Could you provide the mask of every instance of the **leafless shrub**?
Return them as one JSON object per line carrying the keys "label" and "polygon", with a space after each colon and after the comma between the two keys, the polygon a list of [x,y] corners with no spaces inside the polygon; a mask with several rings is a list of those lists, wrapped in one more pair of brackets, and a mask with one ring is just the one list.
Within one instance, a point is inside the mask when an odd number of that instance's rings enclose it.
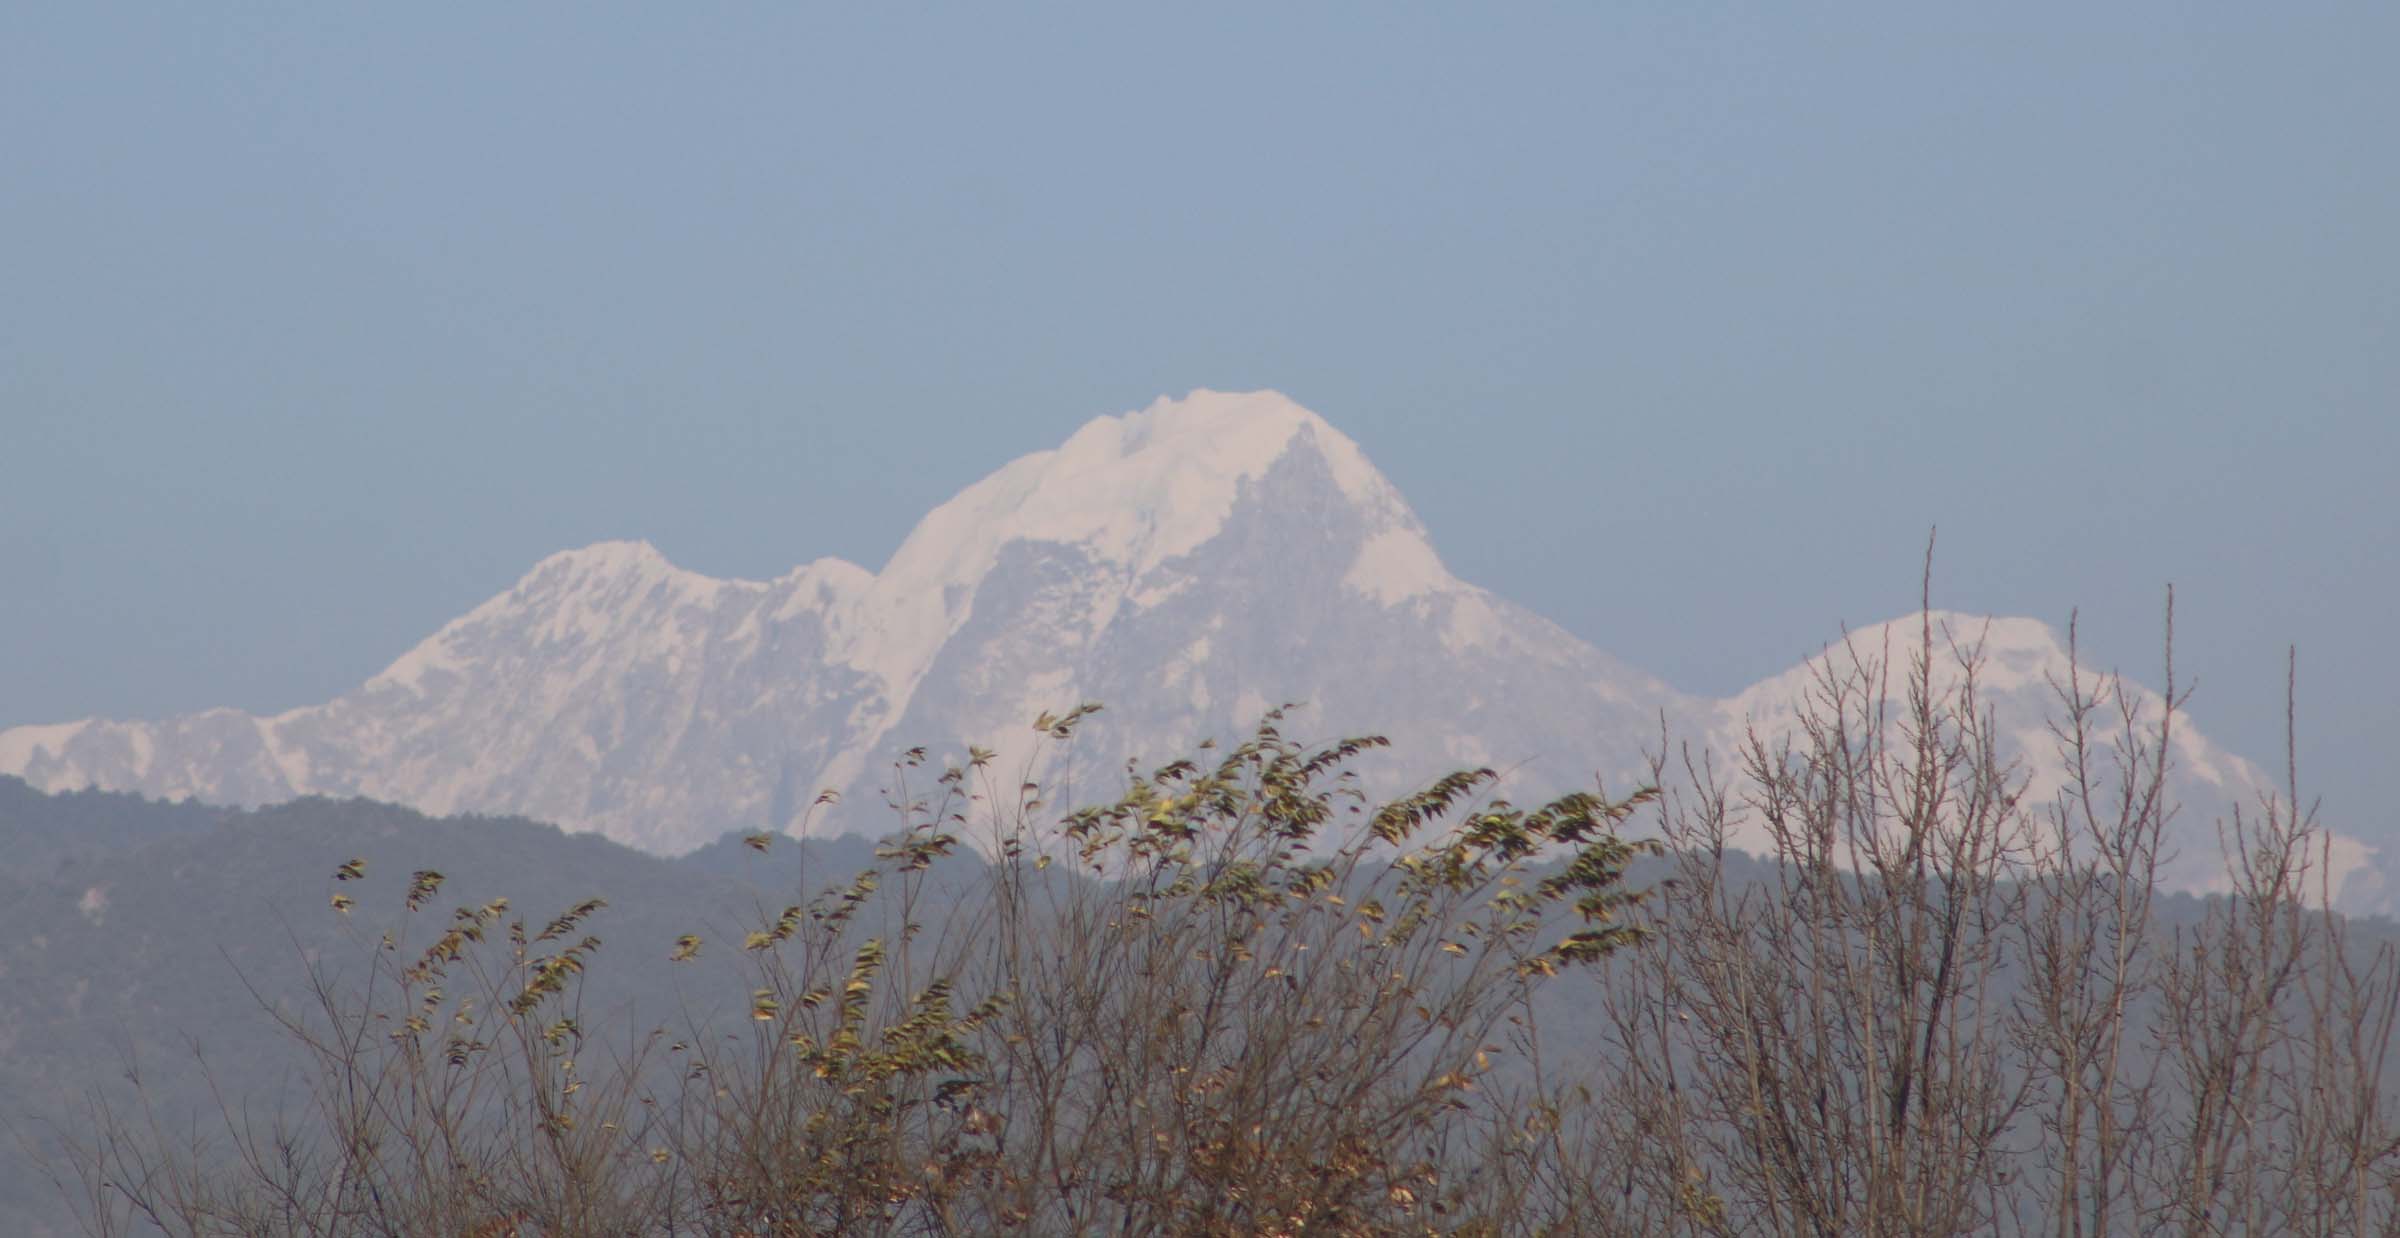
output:
{"label": "leafless shrub", "polygon": [[[2355,948],[2324,887],[2326,835],[2298,804],[2297,785],[2220,827],[2232,885],[2192,924],[2161,916],[2159,874],[2174,806],[2167,793],[2176,709],[2170,608],[2167,708],[2146,717],[2116,682],[2075,669],[2057,684],[2053,735],[2068,777],[2049,803],[2030,802],[2026,777],[2001,758],[1993,718],[1977,697],[1983,656],[1975,633],[1939,631],[1927,611],[1895,694],[1886,682],[1892,651],[1855,649],[1822,661],[1795,735],[1752,735],[1733,778],[1690,755],[1655,824],[1674,856],[1673,879],[1643,913],[1655,946],[1612,960],[1603,993],[1610,1047],[1579,1113],[1582,1155],[1611,1193],[1586,1200],[1591,1232],[1882,1234],[1971,1233],[2364,1233],[2400,1226],[2400,1149],[2384,1067],[2400,993],[2390,947]],[[1764,876],[1744,877],[1728,859],[1734,839],[1761,834],[1771,842]]]}

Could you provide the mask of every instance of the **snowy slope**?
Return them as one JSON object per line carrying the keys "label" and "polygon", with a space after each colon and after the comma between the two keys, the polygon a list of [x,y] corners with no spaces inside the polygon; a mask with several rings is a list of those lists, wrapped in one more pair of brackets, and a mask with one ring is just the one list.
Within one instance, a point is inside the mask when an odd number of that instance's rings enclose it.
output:
{"label": "snowy slope", "polygon": [[[1109,706],[1078,738],[1073,767],[1035,769],[1101,795],[1126,758],[1180,753],[1198,739],[1242,734],[1269,705],[1306,701],[1288,730],[1321,738],[1373,730],[1396,741],[1383,772],[1393,783],[1469,763],[1505,769],[1513,798],[1627,780],[1667,721],[1725,751],[1752,727],[1787,728],[1811,674],[1806,664],[1721,703],[1689,699],[1533,614],[1449,575],[1407,503],[1347,437],[1280,394],[1198,392],[1088,424],[1058,448],[1017,459],[927,514],[880,572],[825,558],[771,581],[717,580],[679,569],[643,542],[606,543],[554,555],[336,701],[261,719],[222,709],[158,722],[92,721],[0,731],[0,767],[48,790],[88,785],[249,805],[305,794],[366,795],[428,810],[522,813],[662,852],[686,851],[732,828],[790,828],[822,787],[843,789],[847,803],[832,827],[878,830],[889,822],[879,793],[894,752],[911,745],[996,747],[1012,775],[1032,754],[1031,717],[1090,699]],[[2065,653],[2048,629],[2029,620],[1990,621],[1984,689],[2039,779],[2056,779],[2041,721]],[[2175,874],[2190,889],[2211,884],[2214,818],[2264,787],[2256,770],[2183,726],[2177,748],[2187,827],[2208,832]],[[2379,904],[2365,850],[2351,843],[2343,859]],[[1853,634],[1851,648],[1881,646],[1880,628]]]}

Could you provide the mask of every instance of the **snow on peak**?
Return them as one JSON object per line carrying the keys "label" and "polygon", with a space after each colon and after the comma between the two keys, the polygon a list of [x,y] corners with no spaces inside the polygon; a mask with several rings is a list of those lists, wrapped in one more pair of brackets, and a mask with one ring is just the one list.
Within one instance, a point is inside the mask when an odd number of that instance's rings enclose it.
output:
{"label": "snow on peak", "polygon": [[[1820,707],[1820,680],[1828,671],[1839,680],[1866,668],[1880,667],[1887,700],[1901,700],[1927,624],[1932,632],[1932,680],[1935,693],[1955,692],[1963,678],[1962,661],[1973,659],[1977,693],[1987,703],[2007,697],[2021,725],[2013,737],[2016,753],[2033,762],[2036,799],[2054,792],[2065,772],[2051,757],[2056,743],[2043,725],[2024,722],[2058,708],[2056,693],[2074,676],[2095,704],[2127,704],[2146,725],[2154,725],[2167,703],[2163,696],[2136,680],[2073,657],[2058,631],[2038,620],[1934,610],[1854,629],[1793,668],[1757,684],[1719,704],[1721,739],[1736,747],[1744,727],[1774,731],[1791,723],[1805,710]],[[2214,746],[2177,710],[2172,752],[2177,768],[2217,787],[2268,785],[2247,762]]]}
{"label": "snow on peak", "polygon": [[1356,503],[1404,516],[1407,509],[1355,445],[1316,415],[1274,391],[1228,394],[1202,389],[1180,400],[1162,398],[1139,412],[1095,418],[1057,448],[1022,457],[964,491],[923,519],[882,575],[899,581],[963,583],[979,578],[1000,546],[1018,540],[1071,543],[1137,576],[1208,541],[1230,513],[1242,482],[1262,477],[1298,441],[1315,446],[1344,495]]}
{"label": "snow on peak", "polygon": [[681,572],[647,540],[604,540],[603,541],[549,555],[536,564],[519,583],[520,589],[536,581],[566,577],[586,579],[633,576],[658,577]]}
{"label": "snow on peak", "polygon": [[608,630],[615,616],[631,600],[653,596],[663,589],[670,604],[707,604],[727,588],[760,586],[708,577],[676,566],[645,540],[613,540],[555,553],[539,561],[508,590],[491,598],[422,641],[369,680],[367,687],[393,686],[422,691],[428,673],[459,670],[471,660],[458,649],[469,634],[511,616],[541,615],[540,631],[543,639],[558,640],[595,636]]}
{"label": "snow on peak", "polygon": [[1132,586],[1153,570],[1211,540],[1229,517],[1244,483],[1260,479],[1292,450],[1313,448],[1341,493],[1378,528],[1400,528],[1421,540],[1421,531],[1404,501],[1352,442],[1315,414],[1273,390],[1231,394],[1201,388],[1180,399],[1162,397],[1140,411],[1095,418],[1058,447],[1019,458],[961,492],[922,519],[875,580],[874,622],[856,625],[871,646],[852,650],[851,664],[903,680],[965,617],[963,605],[1009,543],[1025,541],[1074,545]]}
{"label": "snow on peak", "polygon": [[[1191,578],[1171,566],[1219,537],[1251,484],[1320,486],[1302,499],[1338,546],[1353,555],[1342,584],[1389,607],[1431,592],[1475,594],[1444,572],[1413,512],[1358,447],[1319,416],[1274,390],[1234,393],[1197,389],[1181,398],[1162,397],[1138,411],[1094,418],[1056,448],[1025,455],[973,484],[923,518],[854,605],[828,617],[829,655],[880,683],[880,693],[855,715],[866,738],[856,751],[871,751],[910,709],[920,684],[950,641],[973,621],[978,594],[1013,544],[1047,545],[1076,580],[1058,588],[1077,599],[1052,637],[1061,649],[1080,647],[1112,627],[1120,614],[1140,614],[1177,593]],[[1072,670],[1063,664],[1029,672],[1027,712],[1072,697]]]}
{"label": "snow on peak", "polygon": [[1996,671],[2011,680],[2029,675],[2037,679],[2044,667],[2065,668],[2068,655],[2065,644],[2049,624],[2026,616],[1988,616],[1942,610],[1933,610],[1901,617],[1854,632],[1854,641],[1860,649],[1889,647],[1896,655],[1904,655],[1923,638],[1924,624],[1930,623],[1937,658],[1954,650],[1961,653],[1979,651],[1984,663],[1982,677],[1990,684]]}
{"label": "snow on peak", "polygon": [[1853,628],[1786,671],[1745,690],[1727,704],[1741,708],[1779,711],[1811,693],[1822,667],[1830,663],[1837,672],[1847,672],[1861,665],[1881,665],[1894,692],[1900,691],[1927,624],[1931,630],[1935,672],[1942,681],[1950,678],[1961,654],[1980,654],[1978,679],[1985,691],[2011,691],[2042,684],[2046,673],[2065,671],[2070,662],[2065,647],[2048,624],[2030,618],[1977,615],[1936,609]]}
{"label": "snow on peak", "polygon": [[[2121,708],[2148,734],[2166,717],[2167,698],[2135,677],[2075,656],[2060,630],[2038,620],[1932,610],[1850,630],[1793,668],[1719,702],[1715,748],[1738,752],[1751,734],[1773,740],[1797,736],[1803,714],[1827,708],[1821,684],[1823,675],[1842,682],[1865,669],[1881,667],[1881,690],[1887,703],[1905,699],[1913,661],[1930,626],[1933,691],[1944,696],[1958,691],[1965,677],[1961,662],[1973,659],[1978,705],[1998,718],[2001,759],[2014,763],[2027,805],[2049,805],[2070,786],[2073,766],[2044,719],[2060,716],[2059,692],[2070,685],[2114,720]],[[2275,790],[2275,783],[2254,765],[2210,740],[2180,707],[2173,714],[2168,768],[2185,783],[2179,797],[2235,806]],[[2174,840],[2169,887],[2196,891],[2227,890],[2227,868],[2206,815],[2187,817]],[[2340,897],[2362,907],[2381,897],[2372,868],[2373,848],[2348,837],[2334,836],[2325,877],[2336,892],[2356,874],[2366,884]],[[1903,722],[1894,715],[1888,741],[1904,745]],[[1849,708],[1871,707],[1875,702],[1852,699]],[[1767,845],[1760,836],[1745,844],[1759,849]]]}

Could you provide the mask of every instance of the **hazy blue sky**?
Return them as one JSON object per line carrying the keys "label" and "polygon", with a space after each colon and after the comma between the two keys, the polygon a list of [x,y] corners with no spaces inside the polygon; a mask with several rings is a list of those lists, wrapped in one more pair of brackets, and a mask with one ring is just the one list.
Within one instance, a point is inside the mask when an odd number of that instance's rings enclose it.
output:
{"label": "hazy blue sky", "polygon": [[1350,433],[1412,499],[1452,568],[1693,691],[1726,692],[1798,660],[1836,630],[1910,608],[1927,526],[1941,525],[1937,603],[2060,621],[2081,604],[2090,646],[2154,682],[2161,591],[2178,587],[2180,655],[2204,729],[2259,759],[2280,753],[2283,646],[2301,646],[2303,765],[2338,815],[2370,830],[2391,820],[2388,752],[2400,735],[2391,615],[2400,596],[2400,5],[2023,5],[1508,7],[1050,8],[516,5],[407,14],[345,7],[10,5],[0,12],[0,724],[229,706],[271,711],[334,696],[555,549],[638,536],[699,571],[764,577],[825,553],[878,567],[922,511],[1016,454],[1054,444],[1084,420],[1197,386],[1282,388]]}

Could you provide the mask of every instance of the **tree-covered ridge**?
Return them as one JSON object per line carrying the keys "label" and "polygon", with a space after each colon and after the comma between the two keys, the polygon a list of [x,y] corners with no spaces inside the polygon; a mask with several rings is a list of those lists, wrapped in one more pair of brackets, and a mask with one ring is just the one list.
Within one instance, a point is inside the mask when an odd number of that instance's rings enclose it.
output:
{"label": "tree-covered ridge", "polygon": [[18,777],[0,775],[0,872],[23,877],[47,876],[64,863],[129,850],[159,838],[204,832],[231,815],[232,810],[195,801],[165,802],[130,793],[89,790],[45,794]]}

